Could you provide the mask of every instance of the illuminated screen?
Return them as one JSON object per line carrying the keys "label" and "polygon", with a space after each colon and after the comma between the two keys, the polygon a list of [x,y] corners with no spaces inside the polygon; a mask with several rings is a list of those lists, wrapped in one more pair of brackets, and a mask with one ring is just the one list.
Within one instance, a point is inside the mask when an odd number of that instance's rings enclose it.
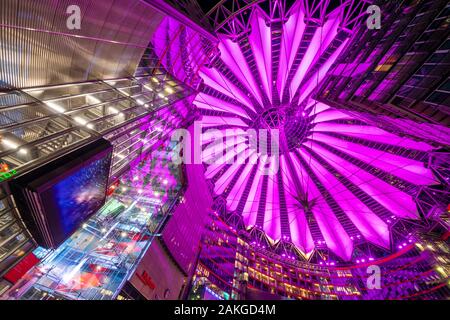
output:
{"label": "illuminated screen", "polygon": [[112,145],[107,141],[101,138],[30,171],[16,177],[11,185],[21,215],[28,228],[38,243],[45,248],[55,248],[65,240],[74,232],[93,214],[105,203],[112,153]]}
{"label": "illuminated screen", "polygon": [[63,233],[66,238],[91,215],[103,205],[105,198],[105,192],[108,180],[110,159],[108,154],[94,161],[83,167],[54,185],[42,194],[42,198],[46,207],[55,208],[58,215],[59,231]]}

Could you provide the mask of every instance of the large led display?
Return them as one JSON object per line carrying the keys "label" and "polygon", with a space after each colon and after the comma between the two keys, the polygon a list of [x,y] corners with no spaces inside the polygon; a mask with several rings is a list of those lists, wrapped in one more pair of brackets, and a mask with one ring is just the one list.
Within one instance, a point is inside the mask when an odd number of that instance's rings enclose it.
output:
{"label": "large led display", "polygon": [[66,235],[70,234],[92,214],[103,205],[105,198],[105,191],[107,186],[110,160],[109,154],[104,154],[98,159],[94,160],[85,166],[78,169],[70,175],[46,190],[41,196],[46,204],[47,211],[58,213],[57,219],[58,223],[57,227],[62,234]]}
{"label": "large led display", "polygon": [[106,193],[110,168],[112,148],[108,141],[100,139],[32,171],[17,177],[12,184],[12,188],[18,203],[19,210],[30,231],[41,246],[48,247],[57,247],[74,232],[93,214],[105,203]]}

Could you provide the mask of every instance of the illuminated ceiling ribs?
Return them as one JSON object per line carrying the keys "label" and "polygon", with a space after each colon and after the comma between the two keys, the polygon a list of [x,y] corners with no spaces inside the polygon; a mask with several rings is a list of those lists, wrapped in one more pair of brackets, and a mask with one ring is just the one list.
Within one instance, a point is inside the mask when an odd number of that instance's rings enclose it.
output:
{"label": "illuminated ceiling ribs", "polygon": [[326,19],[327,15],[337,7],[341,8],[342,14],[342,28],[352,30],[355,25],[360,22],[365,13],[365,7],[370,1],[346,0],[332,1],[328,0],[324,1],[316,0],[298,0],[293,2],[284,0],[271,0],[270,2],[265,0],[219,0],[206,14],[217,33],[225,34],[233,37],[249,30],[252,24],[248,18],[248,14],[256,8],[260,7],[264,8],[267,18],[272,22],[284,21],[300,7],[302,8],[302,12],[308,19],[320,22]]}
{"label": "illuminated ceiling ribs", "polygon": [[[279,170],[275,172],[277,157],[249,152],[249,136],[243,135],[232,143],[226,143],[223,150],[232,151],[231,157],[243,157],[248,160],[243,163],[208,164],[205,175],[214,185],[214,192],[225,200],[229,217],[241,216],[241,222],[250,233],[264,232],[267,242],[275,246],[294,244],[301,256],[308,259],[318,250],[329,250],[337,257],[345,261],[354,260],[355,248],[369,245],[382,250],[393,250],[397,239],[392,236],[392,228],[400,219],[414,220],[421,218],[415,200],[420,188],[438,184],[432,170],[425,165],[432,146],[394,135],[311,98],[327,72],[345,47],[355,23],[361,20],[365,3],[361,1],[341,1],[340,5],[331,6],[329,1],[297,1],[288,9],[283,1],[268,1],[269,9],[263,6],[260,1],[222,1],[210,11],[210,17],[214,17],[219,40],[219,54],[198,71],[203,81],[194,103],[201,111],[204,128],[220,129],[225,135],[225,129],[264,129],[280,131],[280,147]],[[214,139],[205,139],[203,149],[208,151],[209,160]],[[263,175],[264,166],[268,166],[274,175]],[[256,157],[256,166],[248,162]]]}

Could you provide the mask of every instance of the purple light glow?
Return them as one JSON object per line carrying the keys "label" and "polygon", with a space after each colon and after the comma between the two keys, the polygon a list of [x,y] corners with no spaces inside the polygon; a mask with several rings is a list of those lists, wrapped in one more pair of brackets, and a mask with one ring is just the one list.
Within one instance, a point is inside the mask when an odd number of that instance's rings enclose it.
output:
{"label": "purple light glow", "polygon": [[[269,113],[279,115],[280,141],[279,174],[265,176],[262,171],[266,165],[274,172],[276,157],[246,153],[245,159],[256,159],[256,166],[250,163],[208,164],[205,174],[207,179],[212,179],[215,194],[225,197],[228,211],[240,213],[247,230],[256,227],[264,231],[271,244],[281,240],[293,243],[305,258],[309,258],[318,245],[325,246],[343,260],[350,261],[356,245],[367,242],[387,250],[391,250],[390,229],[393,223],[386,217],[414,219],[419,217],[413,195],[406,191],[405,185],[415,186],[430,185],[436,182],[431,171],[408,151],[423,152],[431,150],[431,146],[389,133],[378,128],[364,124],[347,114],[310,98],[312,94],[341,53],[348,39],[340,39],[335,47],[330,45],[338,36],[341,10],[337,9],[327,18],[322,27],[315,27],[311,40],[303,37],[308,24],[300,2],[294,5],[281,30],[280,54],[275,56],[272,51],[276,43],[272,41],[273,33],[265,15],[256,8],[249,17],[252,27],[248,36],[249,50],[245,41],[231,39],[225,35],[219,35],[220,64],[231,72],[221,72],[218,67],[202,67],[199,74],[204,81],[204,87],[193,102],[201,112],[207,111],[202,119],[203,126],[224,131],[224,127],[228,128],[257,129],[271,127],[262,115]],[[234,140],[236,150],[225,157],[229,159],[241,156],[248,151],[248,137]],[[203,160],[211,160],[213,153],[212,138],[205,135]],[[299,48],[307,48],[299,63],[294,63]],[[370,257],[356,260],[357,263],[374,260]],[[223,95],[212,96],[211,88]],[[225,114],[212,115],[211,111]],[[400,148],[403,152],[391,151]]]}
{"label": "purple light glow", "polygon": [[288,72],[291,68],[294,61],[294,58],[297,51],[302,38],[305,27],[304,18],[304,13],[302,12],[300,4],[298,3],[295,8],[292,9],[293,14],[289,17],[288,21],[284,24],[283,29],[283,34],[286,35],[282,37],[279,72],[278,70],[277,86],[278,92],[283,93],[286,82],[288,76]]}
{"label": "purple light glow", "polygon": [[[320,56],[326,49],[331,40],[336,36],[339,23],[337,11],[324,25],[323,27],[317,28],[312,39],[303,59],[300,65],[295,74],[294,78],[290,84],[291,98],[296,93],[306,74],[308,70],[315,65],[318,60]],[[344,46],[341,45],[341,51]]]}
{"label": "purple light glow", "polygon": [[271,33],[270,28],[266,27],[264,19],[263,14],[260,10],[255,10],[250,20],[254,30],[249,36],[249,41],[253,51],[266,94],[271,100],[272,94],[272,79],[271,64],[272,58],[271,37]]}

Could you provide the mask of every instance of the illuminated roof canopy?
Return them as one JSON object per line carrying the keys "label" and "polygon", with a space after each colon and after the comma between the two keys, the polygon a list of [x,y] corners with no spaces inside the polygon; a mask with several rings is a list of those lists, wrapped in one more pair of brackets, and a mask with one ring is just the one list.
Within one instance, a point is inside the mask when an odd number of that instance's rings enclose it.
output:
{"label": "illuminated roof canopy", "polygon": [[[226,199],[227,211],[241,216],[247,230],[262,230],[271,243],[284,242],[292,243],[306,259],[317,249],[328,249],[341,259],[350,261],[357,245],[368,244],[390,251],[392,247],[392,226],[399,220],[420,218],[414,199],[418,186],[434,184],[435,180],[430,170],[423,165],[431,146],[394,135],[365,123],[312,98],[315,90],[348,42],[352,26],[361,15],[348,13],[352,10],[362,10],[349,1],[328,11],[322,3],[314,6],[307,1],[297,1],[286,13],[278,7],[279,1],[270,1],[270,15],[256,5],[219,26],[219,57],[199,70],[203,83],[194,103],[201,110],[203,127],[218,129],[225,133],[225,129],[277,129],[280,137],[280,158],[270,153],[265,156],[249,150],[249,136],[244,134],[223,146],[228,150],[233,147],[232,157],[244,157],[247,162],[213,163],[208,166],[205,174],[214,184],[214,192]],[[204,149],[203,160],[210,160],[214,156],[211,137],[204,137]],[[264,174],[264,167],[273,171],[271,175]],[[256,159],[256,165],[249,161]]]}

